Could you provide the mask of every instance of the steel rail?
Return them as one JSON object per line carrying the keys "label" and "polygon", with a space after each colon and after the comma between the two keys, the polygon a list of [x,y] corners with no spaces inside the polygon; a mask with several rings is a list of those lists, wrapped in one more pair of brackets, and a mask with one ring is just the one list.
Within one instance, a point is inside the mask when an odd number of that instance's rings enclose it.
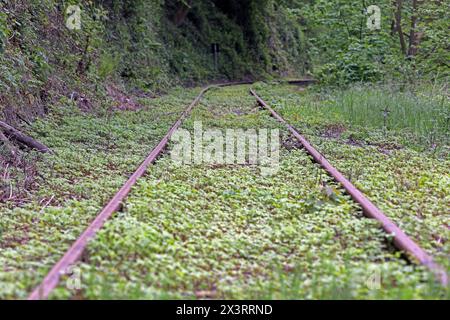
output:
{"label": "steel rail", "polygon": [[[47,299],[49,295],[56,287],[59,283],[62,275],[80,259],[90,240],[94,238],[96,234],[113,214],[120,209],[122,204],[139,178],[143,176],[150,165],[154,163],[167,146],[172,135],[179,128],[183,122],[207,91],[215,87],[222,87],[236,85],[251,84],[254,82],[248,81],[220,84],[205,87],[194,100],[185,110],[168,132],[137,169],[92,222],[66,252],[62,258],[56,263],[43,280],[32,292],[28,297],[28,300],[34,300]],[[326,159],[310,145],[308,141],[303,137],[290,125],[261,99],[252,89],[251,92],[256,98],[259,104],[269,110],[276,119],[285,124],[294,136],[300,141],[311,156],[328,172],[339,182],[343,185],[346,190],[352,197],[357,202],[361,205],[366,215],[375,218],[381,222],[385,231],[391,234],[395,234],[394,240],[394,244],[401,249],[409,253],[418,260],[439,275],[441,283],[447,285],[448,281],[446,272],[438,265],[433,260],[428,254],[410,239],[378,209],[340,173],[328,163]]]}
{"label": "steel rail", "polygon": [[166,148],[173,133],[180,127],[182,123],[191,112],[193,108],[197,105],[206,92],[215,87],[221,87],[250,84],[255,83],[251,81],[242,81],[240,82],[220,83],[210,85],[204,88],[188,107],[184,111],[180,117],[163,138],[121,188],[66,252],[62,258],[56,263],[43,280],[31,293],[27,299],[30,300],[36,300],[47,299],[49,295],[56,287],[59,283],[61,276],[65,274],[68,269],[80,259],[90,240],[92,240],[108,219],[119,209],[138,179],[144,175],[148,167],[155,162],[158,157]]}
{"label": "steel rail", "polygon": [[393,242],[396,247],[403,251],[433,272],[440,283],[444,286],[448,286],[448,275],[444,268],[435,262],[431,256],[410,238],[379,209],[360,191],[346,178],[335,168],[328,162],[326,158],[311,145],[306,138],[301,135],[298,131],[283,118],[261,98],[257,94],[252,88],[250,92],[257,100],[259,105],[270,111],[273,117],[285,125],[288,129],[303,146],[310,156],[339,183],[340,183],[347,192],[352,198],[356,202],[362,207],[364,213],[367,217],[375,219],[380,222],[383,229],[386,233],[393,236]]}
{"label": "steel rail", "polygon": [[148,167],[154,162],[167,146],[172,135],[181,125],[206,92],[212,88],[242,84],[245,84],[240,82],[239,83],[219,84],[205,87],[193,101],[184,111],[180,117],[168,132],[137,169],[92,222],[72,245],[64,255],[53,267],[40,284],[32,292],[28,297],[28,300],[36,300],[47,299],[49,295],[56,287],[59,283],[61,276],[65,274],[69,268],[75,264],[80,259],[90,240],[92,240],[105,223],[121,206],[123,202],[130,192],[132,188],[136,183],[138,179],[144,175]]}

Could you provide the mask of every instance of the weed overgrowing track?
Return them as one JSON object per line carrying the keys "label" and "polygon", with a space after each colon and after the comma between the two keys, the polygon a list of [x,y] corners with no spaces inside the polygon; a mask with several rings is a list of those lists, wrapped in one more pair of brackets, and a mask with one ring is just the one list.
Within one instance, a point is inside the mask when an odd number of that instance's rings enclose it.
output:
{"label": "weed overgrowing track", "polygon": [[446,298],[448,293],[434,281],[433,276],[421,267],[409,264],[390,244],[391,239],[382,232],[377,222],[363,217],[361,210],[341,188],[317,165],[313,163],[303,150],[292,147],[288,133],[265,111],[259,111],[254,98],[248,95],[249,86],[236,86],[209,92],[182,127],[192,132],[195,121],[201,121],[204,129],[281,129],[283,145],[278,173],[270,176],[262,175],[258,165],[218,165],[212,164],[178,165],[167,155],[152,166],[146,177],[139,180],[122,211],[111,219],[90,243],[81,263],[77,265],[81,288],[75,292],[67,288],[65,280],[52,294],[52,298],[112,299],[131,298],[145,299],[162,298],[278,298],[282,299],[365,298]]}
{"label": "weed overgrowing track", "polygon": [[[449,113],[450,107],[447,101],[443,101],[441,95],[425,96],[419,93],[413,101],[409,95],[398,93],[394,97],[388,93],[374,101],[373,96],[382,94],[377,90],[366,88],[366,91],[353,89],[349,92],[324,95],[316,92],[295,92],[292,87],[283,85],[275,86],[260,86],[257,90],[263,97],[268,99],[276,111],[297,128],[301,130],[305,135],[335,167],[343,173],[401,228],[450,271],[450,198],[449,151],[448,129],[439,114]],[[388,107],[394,112],[389,115],[389,122],[400,124],[385,128],[383,110]],[[354,101],[365,105],[360,110]],[[398,100],[401,112],[395,110]],[[366,114],[369,108],[373,109],[370,114]]]}
{"label": "weed overgrowing track", "polygon": [[42,120],[34,124],[34,131],[44,143],[51,146],[56,153],[36,162],[36,169],[39,173],[35,188],[30,191],[22,206],[14,208],[5,203],[0,205],[0,299],[26,298],[30,291],[35,287],[98,213],[105,204],[123,184],[149,150],[156,145],[196,95],[198,90],[183,90],[174,91],[171,95],[156,99],[141,99],[140,104],[144,107],[137,111],[112,111],[107,108],[95,115],[82,112],[74,106],[69,105],[61,111],[54,110],[48,120]]}

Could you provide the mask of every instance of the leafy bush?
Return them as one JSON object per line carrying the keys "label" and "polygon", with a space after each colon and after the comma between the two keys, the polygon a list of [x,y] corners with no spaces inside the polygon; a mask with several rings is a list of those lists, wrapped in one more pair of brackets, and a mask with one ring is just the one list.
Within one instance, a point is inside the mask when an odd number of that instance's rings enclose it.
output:
{"label": "leafy bush", "polygon": [[367,82],[380,80],[384,74],[380,67],[380,63],[375,60],[376,49],[375,49],[369,45],[356,41],[349,46],[348,50],[337,53],[335,62],[328,63],[322,66],[318,71],[316,76],[321,83],[335,85],[347,84],[353,82]]}

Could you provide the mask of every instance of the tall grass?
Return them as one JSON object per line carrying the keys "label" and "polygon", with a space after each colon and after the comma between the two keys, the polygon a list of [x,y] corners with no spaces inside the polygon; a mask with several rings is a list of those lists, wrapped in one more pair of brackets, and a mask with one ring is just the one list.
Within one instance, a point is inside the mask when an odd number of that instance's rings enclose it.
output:
{"label": "tall grass", "polygon": [[445,86],[434,86],[422,87],[415,90],[401,90],[395,86],[364,86],[360,85],[343,90],[335,90],[320,94],[321,100],[313,102],[313,104],[325,104],[327,113],[331,113],[339,119],[347,122],[352,125],[357,125],[377,129],[382,129],[386,132],[403,132],[413,134],[421,143],[445,145],[449,145],[450,109],[450,101]]}

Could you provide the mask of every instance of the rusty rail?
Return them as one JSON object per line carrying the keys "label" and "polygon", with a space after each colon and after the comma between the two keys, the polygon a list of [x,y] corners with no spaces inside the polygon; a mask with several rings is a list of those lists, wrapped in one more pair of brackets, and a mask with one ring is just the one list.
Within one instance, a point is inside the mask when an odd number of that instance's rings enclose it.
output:
{"label": "rusty rail", "polygon": [[103,226],[107,220],[111,217],[113,213],[120,209],[121,205],[130,192],[132,188],[136,183],[138,179],[144,175],[148,167],[154,162],[167,146],[172,135],[181,125],[185,119],[207,91],[214,87],[228,86],[242,83],[233,83],[231,84],[221,84],[209,86],[203,89],[200,93],[194,100],[185,110],[180,117],[160,142],[150,153],[144,161],[103,209],[99,214],[68,250],[61,259],[57,262],[44,279],[39,286],[36,287],[32,293],[28,296],[28,300],[34,300],[47,299],[49,295],[58,284],[62,275],[75,263],[80,259],[89,241],[93,239],[96,234]]}
{"label": "rusty rail", "polygon": [[[143,176],[149,166],[155,162],[158,157],[166,148],[172,135],[181,125],[206,92],[212,88],[253,83],[248,81],[213,85],[204,88],[188,107],[184,111],[180,117],[168,132],[137,169],[92,222],[72,245],[60,260],[56,263],[43,280],[32,292],[28,297],[28,300],[34,300],[47,299],[49,295],[58,285],[62,275],[74,264],[80,259],[89,242],[103,226],[113,213],[119,210],[122,204],[139,178]],[[441,283],[447,286],[448,282],[447,275],[443,268],[434,262],[432,258],[393,223],[358,190],[317,151],[313,148],[311,144],[258,96],[255,91],[251,90],[252,95],[256,97],[258,103],[270,111],[275,118],[286,125],[289,130],[303,145],[309,154],[331,175],[341,184],[357,203],[359,203],[368,217],[374,218],[381,222],[384,230],[390,234],[394,234],[394,244],[400,249],[408,253],[437,274]]]}
{"label": "rusty rail", "polygon": [[383,229],[387,234],[393,235],[393,242],[396,247],[415,259],[421,264],[425,266],[435,274],[442,286],[448,286],[448,275],[444,268],[436,263],[430,255],[425,252],[422,248],[411,239],[378,208],[342,174],[328,162],[326,158],[311,145],[306,138],[302,136],[299,132],[284,119],[251,89],[250,92],[257,100],[259,104],[270,112],[274,118],[285,125],[290,132],[299,140],[309,155],[338,182],[339,182],[356,203],[357,202],[362,208],[364,213],[367,217],[375,219],[380,222]]}

